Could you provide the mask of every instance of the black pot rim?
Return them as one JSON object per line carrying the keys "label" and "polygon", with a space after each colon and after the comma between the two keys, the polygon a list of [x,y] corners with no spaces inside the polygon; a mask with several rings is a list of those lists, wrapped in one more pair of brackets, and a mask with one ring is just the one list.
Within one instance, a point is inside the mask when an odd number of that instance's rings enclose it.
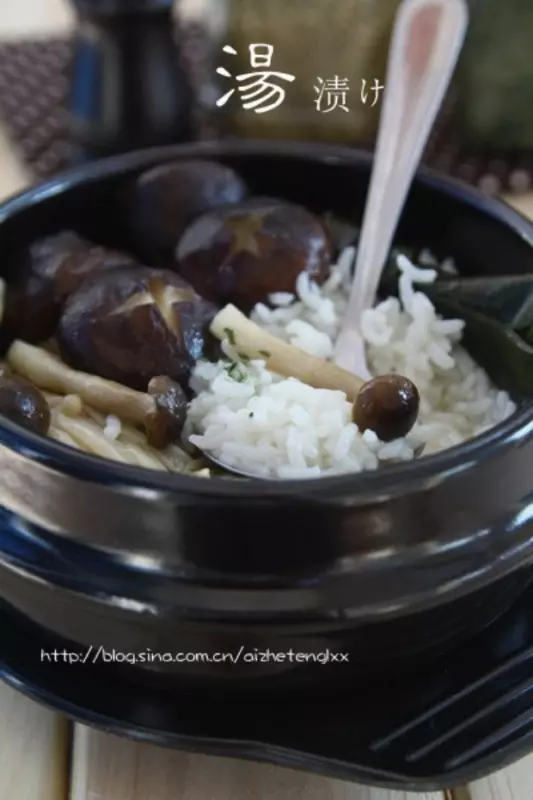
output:
{"label": "black pot rim", "polygon": [[[214,477],[207,480],[181,474],[161,474],[138,467],[123,465],[78,452],[50,439],[35,435],[3,418],[0,423],[0,442],[21,455],[39,462],[54,470],[100,484],[135,487],[163,494],[185,494],[198,500],[207,499],[267,500],[310,496],[336,498],[350,495],[352,505],[374,500],[382,494],[402,493],[420,482],[439,481],[467,470],[533,436],[533,403],[528,403],[506,420],[467,442],[421,459],[371,472],[307,479],[280,481],[247,480],[237,481]],[[300,159],[334,165],[371,164],[371,153],[346,147],[312,143],[232,140],[223,142],[213,141],[148,149],[113,157],[69,170],[6,201],[0,207],[0,225],[20,212],[76,185],[95,183],[102,179],[136,168],[141,169],[176,158],[204,157],[221,158],[242,155]],[[533,248],[533,223],[499,199],[488,197],[470,186],[423,167],[415,178],[417,182],[453,197],[504,224]]]}

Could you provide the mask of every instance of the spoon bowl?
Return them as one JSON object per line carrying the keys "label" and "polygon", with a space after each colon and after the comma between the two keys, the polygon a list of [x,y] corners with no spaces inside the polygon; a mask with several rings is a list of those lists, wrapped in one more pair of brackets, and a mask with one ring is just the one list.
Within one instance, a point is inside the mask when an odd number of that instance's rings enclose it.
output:
{"label": "spoon bowl", "polygon": [[[258,480],[271,481],[276,481],[280,480],[279,478],[262,476],[249,471],[245,471],[239,468],[234,467],[213,456],[209,451],[198,448],[206,461],[227,473],[236,477]],[[421,444],[414,450],[414,458],[419,458],[423,453],[425,445]],[[397,463],[392,461],[380,461],[380,468]]]}

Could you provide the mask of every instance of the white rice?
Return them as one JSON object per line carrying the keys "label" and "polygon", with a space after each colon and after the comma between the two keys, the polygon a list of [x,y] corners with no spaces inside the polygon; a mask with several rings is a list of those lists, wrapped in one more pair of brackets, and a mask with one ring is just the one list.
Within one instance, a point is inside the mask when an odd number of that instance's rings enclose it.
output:
{"label": "white rice", "polygon": [[[293,378],[284,379],[267,371],[263,360],[233,365],[234,354],[228,342],[224,345],[228,358],[216,363],[200,362],[194,370],[191,385],[197,394],[190,407],[186,429],[190,441],[230,465],[264,477],[303,478],[375,469],[383,462],[411,460],[417,447],[424,445],[424,454],[431,454],[474,437],[512,414],[516,407],[507,394],[494,387],[488,377],[459,344],[465,324],[460,320],[442,320],[426,294],[415,289],[415,285],[436,280],[436,270],[418,268],[403,255],[399,256],[399,299],[391,297],[363,314],[362,334],[367,345],[368,365],[373,376],[398,372],[413,381],[421,394],[420,417],[407,437],[382,444],[371,430],[361,434],[351,419],[352,407],[343,392],[314,389]],[[250,317],[272,334],[319,357],[330,358],[347,303],[354,249],[343,250],[326,283],[320,288],[303,272],[297,281],[296,296],[280,292],[268,298],[274,308],[258,303]]]}

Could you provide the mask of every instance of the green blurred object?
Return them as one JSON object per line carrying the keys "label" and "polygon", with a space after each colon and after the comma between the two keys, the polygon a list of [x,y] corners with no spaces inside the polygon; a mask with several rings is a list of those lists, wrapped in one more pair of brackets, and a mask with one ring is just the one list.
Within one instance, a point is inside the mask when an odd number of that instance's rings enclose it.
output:
{"label": "green blurred object", "polygon": [[533,2],[529,0],[470,0],[471,14],[470,25],[456,80],[456,125],[464,143],[474,147],[499,149],[504,151],[533,150]]}
{"label": "green blurred object", "polygon": [[[233,76],[251,72],[249,46],[256,43],[270,44],[274,47],[271,70],[295,75],[294,82],[277,81],[286,91],[285,100],[280,106],[266,113],[242,109],[238,90],[219,112],[219,120],[225,133],[237,136],[312,140],[359,144],[373,143],[377,128],[383,91],[378,96],[378,101],[372,106],[375,97],[371,90],[376,79],[383,85],[393,20],[401,0],[227,0],[226,21],[221,43],[236,49],[237,56],[219,51],[220,56],[215,65],[225,67]],[[340,107],[341,97],[335,109],[317,110],[316,102],[321,81],[332,81],[337,77],[340,81],[347,79],[346,112]],[[221,77],[218,82],[219,94],[223,94],[232,87],[228,77]],[[365,104],[362,99],[363,79],[368,96]],[[321,109],[328,108],[326,92]],[[332,96],[330,106],[335,102]]]}

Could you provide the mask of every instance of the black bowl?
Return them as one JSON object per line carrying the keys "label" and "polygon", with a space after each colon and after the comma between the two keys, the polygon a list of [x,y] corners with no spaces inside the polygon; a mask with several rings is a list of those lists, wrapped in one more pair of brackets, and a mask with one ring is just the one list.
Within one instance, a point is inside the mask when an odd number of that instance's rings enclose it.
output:
{"label": "black bowl", "polygon": [[[26,432],[5,420],[0,427],[1,500],[4,510],[0,540],[0,592],[4,600],[66,642],[127,652],[204,653],[210,656],[154,661],[148,655],[125,667],[141,679],[211,681],[217,684],[281,689],[318,682],[338,686],[341,676],[373,675],[435,655],[496,618],[530,582],[533,541],[530,513],[533,488],[533,413],[527,403],[509,420],[467,444],[407,464],[367,474],[293,482],[230,481],[158,474],[89,457]],[[107,245],[134,250],[133,238],[119,205],[131,179],[147,168],[174,159],[206,156],[219,159],[240,171],[255,193],[296,200],[315,210],[361,216],[370,170],[370,157],[353,150],[317,145],[234,142],[181,146],[130,154],[74,170],[5,203],[0,209],[0,249],[4,266],[16,248],[30,239],[68,227]],[[498,274],[511,266],[514,273],[533,273],[533,226],[510,208],[458,183],[423,171],[416,179],[397,233],[398,244],[430,247],[437,255],[452,256],[465,274]],[[326,667],[313,659],[326,650],[350,654],[348,659],[331,660]],[[257,654],[268,649],[293,656],[267,661]],[[239,664],[212,654],[241,652]]]}

